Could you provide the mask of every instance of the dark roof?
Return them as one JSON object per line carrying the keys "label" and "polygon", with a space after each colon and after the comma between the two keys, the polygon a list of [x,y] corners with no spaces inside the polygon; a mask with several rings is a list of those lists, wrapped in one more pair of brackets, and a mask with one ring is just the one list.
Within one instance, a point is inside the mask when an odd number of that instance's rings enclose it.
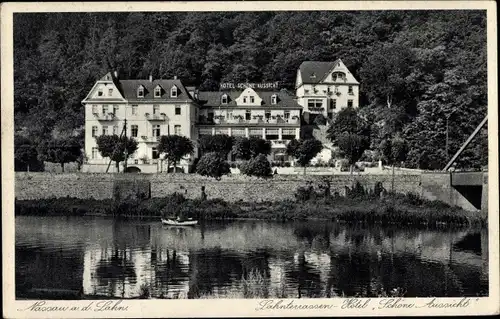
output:
{"label": "dark roof", "polygon": [[[198,97],[197,101],[200,106],[204,107],[208,107],[231,106],[236,107],[236,100],[241,94],[243,90],[239,91],[202,91],[198,92]],[[289,92],[285,90],[277,91],[262,91],[255,89],[255,91],[262,100],[262,106],[290,107],[291,108],[301,108],[294,98]],[[227,93],[228,99],[228,104],[222,104],[222,96]],[[275,93],[277,96],[277,104],[272,105],[272,97]],[[244,107],[249,107],[247,106],[241,106]]]}
{"label": "dark roof", "polygon": [[311,61],[303,61],[299,68],[302,82],[303,83],[312,84],[319,83],[328,73],[341,59],[337,59],[337,60],[333,62]]}
{"label": "dark roof", "polygon": [[[187,100],[192,99],[183,84],[178,79],[172,80],[166,80],[160,79],[151,81],[147,80],[116,80],[115,83],[125,99],[130,101],[159,100],[172,100],[170,101],[179,100]],[[144,98],[137,98],[137,91],[141,84],[144,88]],[[177,98],[170,98],[170,91],[174,84],[177,88]],[[161,97],[154,97],[154,90],[158,85],[162,88],[161,93]]]}
{"label": "dark roof", "polygon": [[[193,100],[189,93],[180,80],[176,79],[158,79],[151,81],[147,79],[141,80],[142,79],[123,80],[116,77],[112,72],[109,72],[99,80],[101,81],[108,81],[111,79],[125,99],[129,101],[164,101]],[[174,84],[177,88],[177,98],[170,98],[170,91]],[[154,90],[158,85],[162,88],[161,93],[161,97],[154,97]],[[144,88],[144,97],[140,98],[137,97],[138,88],[142,85]]]}

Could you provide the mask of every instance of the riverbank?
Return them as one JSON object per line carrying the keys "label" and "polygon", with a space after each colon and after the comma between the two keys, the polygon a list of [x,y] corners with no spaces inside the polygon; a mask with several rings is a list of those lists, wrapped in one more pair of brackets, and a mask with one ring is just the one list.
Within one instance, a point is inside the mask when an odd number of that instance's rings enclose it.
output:
{"label": "riverbank", "polygon": [[442,202],[422,199],[415,195],[387,194],[383,196],[363,193],[344,196],[328,196],[324,197],[303,192],[297,192],[295,200],[279,200],[256,203],[241,201],[231,203],[220,199],[189,199],[180,194],[175,194],[162,198],[110,200],[81,199],[73,198],[59,198],[32,200],[15,200],[15,215],[34,215],[47,216],[51,215],[78,216],[90,215],[107,216],[118,218],[158,218],[162,216],[173,216],[178,215],[195,218],[201,221],[208,220],[256,219],[286,221],[320,219],[339,222],[354,223],[391,224],[425,227],[455,226],[459,227],[478,226],[486,226],[486,219],[478,212],[466,211],[458,207],[452,207]]}

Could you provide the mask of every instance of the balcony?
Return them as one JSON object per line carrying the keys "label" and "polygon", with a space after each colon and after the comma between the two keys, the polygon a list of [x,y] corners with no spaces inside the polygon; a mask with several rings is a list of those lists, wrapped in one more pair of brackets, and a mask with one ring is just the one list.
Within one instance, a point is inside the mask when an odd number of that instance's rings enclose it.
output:
{"label": "balcony", "polygon": [[152,121],[166,121],[167,119],[166,113],[156,114],[145,113],[145,116],[147,120]]}
{"label": "balcony", "polygon": [[97,113],[93,113],[95,119],[97,119],[99,121],[112,121],[117,120],[117,119],[114,113],[102,114]]}
{"label": "balcony", "polygon": [[324,112],[325,108],[323,107],[310,107],[312,106],[308,107],[308,110],[311,112]]}
{"label": "balcony", "polygon": [[253,116],[253,118],[249,120],[241,118],[214,118],[213,120],[209,120],[204,118],[199,118],[197,125],[216,125],[237,126],[260,125],[274,125],[272,124],[281,125],[300,125],[300,120],[298,116],[294,116],[290,118],[286,119],[282,117],[269,118],[267,119],[262,116]]}
{"label": "balcony", "polygon": [[158,143],[160,140],[160,136],[141,136],[141,140],[140,141],[147,143]]}

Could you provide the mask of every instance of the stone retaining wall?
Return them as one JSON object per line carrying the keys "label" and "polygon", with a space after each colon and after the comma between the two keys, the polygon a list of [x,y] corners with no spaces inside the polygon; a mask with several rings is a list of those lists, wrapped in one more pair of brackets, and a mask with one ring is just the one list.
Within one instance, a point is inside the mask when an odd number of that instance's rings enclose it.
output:
{"label": "stone retaining wall", "polygon": [[[58,198],[67,197],[105,199],[118,197],[122,198],[132,195],[151,197],[162,197],[175,192],[180,192],[191,198],[199,197],[201,193],[201,187],[204,186],[208,198],[219,198],[229,201],[263,201],[277,199],[293,198],[294,193],[299,186],[305,186],[310,182],[315,188],[326,179],[330,181],[331,193],[345,194],[345,188],[351,186],[353,181],[358,181],[367,188],[373,188],[377,182],[381,182],[386,190],[392,190],[392,175],[339,175],[335,176],[301,175],[278,175],[268,179],[262,179],[241,175],[225,176],[218,181],[214,179],[192,174],[133,174],[69,173],[65,174],[16,172],[15,192],[16,198],[21,199]],[[420,175],[396,175],[394,179],[394,190],[403,193],[413,192],[417,194],[421,194]]]}

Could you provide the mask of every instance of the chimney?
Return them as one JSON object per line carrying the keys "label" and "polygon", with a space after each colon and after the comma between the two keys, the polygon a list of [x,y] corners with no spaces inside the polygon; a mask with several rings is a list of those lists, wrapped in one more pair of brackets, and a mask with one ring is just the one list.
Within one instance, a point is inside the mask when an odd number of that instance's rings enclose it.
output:
{"label": "chimney", "polygon": [[114,77],[117,78],[118,78],[118,72],[116,69],[114,72]]}
{"label": "chimney", "polygon": [[149,81],[152,82],[153,82],[153,77],[151,73],[149,76]]}
{"label": "chimney", "polygon": [[174,80],[177,80],[177,77],[178,76],[174,75]]}

